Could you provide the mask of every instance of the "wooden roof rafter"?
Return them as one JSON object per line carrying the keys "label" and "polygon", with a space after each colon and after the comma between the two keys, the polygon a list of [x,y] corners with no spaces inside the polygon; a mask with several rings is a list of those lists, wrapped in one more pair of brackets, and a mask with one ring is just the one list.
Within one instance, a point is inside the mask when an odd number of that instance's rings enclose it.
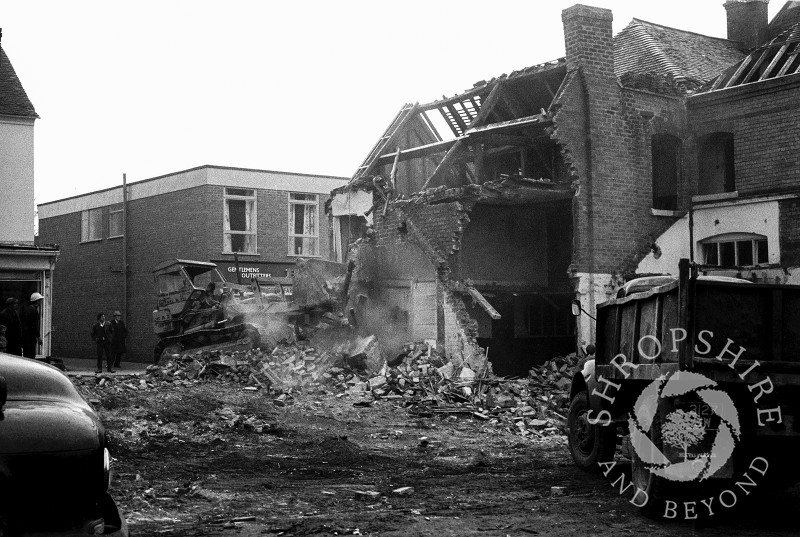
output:
{"label": "wooden roof rafter", "polygon": [[[348,184],[352,184],[356,180],[369,174],[376,164],[378,159],[387,147],[394,146],[399,135],[411,119],[417,115],[418,109],[418,105],[405,104],[398,113],[393,121],[384,133],[384,134],[376,143],[371,151],[356,172],[351,180]],[[437,135],[434,130],[434,135]]]}
{"label": "wooden roof rafter", "polygon": [[717,78],[711,86],[710,91],[723,89],[780,77],[800,72],[800,23],[775,38],[763,46],[753,51],[738,64]]}
{"label": "wooden roof rafter", "polygon": [[[468,127],[465,126],[464,135],[471,129],[484,123],[500,99],[503,85],[502,82],[498,82],[494,86],[486,99],[483,103],[480,110],[477,115],[473,118]],[[434,171],[428,178],[424,184],[422,190],[426,189],[431,182],[436,178],[441,176],[446,168],[451,165],[457,155],[466,148],[466,144],[464,136],[458,138],[456,142],[450,149]]]}

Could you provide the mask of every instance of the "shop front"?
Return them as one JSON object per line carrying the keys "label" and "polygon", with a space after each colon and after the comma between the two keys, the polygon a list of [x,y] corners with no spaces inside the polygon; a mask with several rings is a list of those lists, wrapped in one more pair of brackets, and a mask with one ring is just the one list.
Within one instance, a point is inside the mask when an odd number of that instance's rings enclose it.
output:
{"label": "shop front", "polygon": [[44,298],[40,313],[41,317],[40,322],[42,341],[42,346],[37,351],[37,356],[50,356],[52,333],[52,275],[60,251],[57,246],[40,246],[9,244],[0,244],[0,308],[5,307],[5,303],[8,298],[16,298],[21,306],[28,305],[31,294],[35,292],[42,294]]}

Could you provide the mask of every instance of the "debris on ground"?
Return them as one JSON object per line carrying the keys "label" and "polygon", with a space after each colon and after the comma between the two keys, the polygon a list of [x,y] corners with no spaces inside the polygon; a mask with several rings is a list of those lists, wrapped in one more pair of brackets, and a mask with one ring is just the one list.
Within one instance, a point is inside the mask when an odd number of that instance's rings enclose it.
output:
{"label": "debris on ground", "polygon": [[[209,351],[176,355],[162,365],[150,365],[142,378],[100,375],[79,380],[88,399],[97,399],[96,390],[118,394],[167,386],[184,387],[209,382],[239,383],[244,390],[269,394],[277,407],[293,403],[292,394],[302,392],[351,397],[354,406],[369,407],[378,401],[391,401],[408,408],[408,412],[422,417],[440,415],[447,419],[456,419],[460,416],[485,421],[487,425],[503,427],[517,435],[534,438],[563,436],[569,403],[569,387],[580,360],[575,354],[555,358],[531,369],[528,378],[504,378],[495,376],[488,370],[476,372],[465,366],[455,366],[436,345],[423,342],[406,343],[397,355],[386,359],[375,336],[316,346],[308,342],[283,342],[269,351],[258,349],[247,351]],[[261,432],[269,428],[262,423],[253,424],[245,418],[234,422]]]}

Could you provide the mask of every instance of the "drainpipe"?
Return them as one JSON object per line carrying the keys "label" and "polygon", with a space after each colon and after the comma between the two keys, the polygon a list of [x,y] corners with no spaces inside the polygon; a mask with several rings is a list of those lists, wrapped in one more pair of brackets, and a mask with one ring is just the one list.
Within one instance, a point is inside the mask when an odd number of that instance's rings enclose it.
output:
{"label": "drainpipe", "polygon": [[[591,111],[590,94],[582,66],[579,73],[581,84],[581,88],[585,103],[585,138],[586,158],[587,168],[585,173],[586,183],[587,209],[587,229],[589,286],[589,311],[595,312],[594,279],[595,264],[594,253],[594,233],[593,210],[593,156],[592,133]],[[589,343],[593,343],[595,339],[595,333],[596,327],[590,323],[589,339]]]}
{"label": "drainpipe", "polygon": [[123,284],[122,311],[124,318],[127,323],[128,315],[127,293],[128,283],[127,245],[128,241],[127,216],[127,189],[126,174],[123,172],[122,192],[123,190],[122,224],[122,230],[123,234],[122,243],[122,262]]}

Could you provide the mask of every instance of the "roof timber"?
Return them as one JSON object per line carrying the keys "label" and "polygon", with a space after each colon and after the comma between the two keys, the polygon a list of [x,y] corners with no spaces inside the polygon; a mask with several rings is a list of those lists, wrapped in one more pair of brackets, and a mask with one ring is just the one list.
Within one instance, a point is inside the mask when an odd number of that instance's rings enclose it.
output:
{"label": "roof timber", "polygon": [[[403,150],[400,150],[399,161],[405,161],[416,158],[423,158],[428,156],[445,152],[456,143],[459,139],[452,139]],[[395,152],[383,154],[378,159],[378,164],[386,164],[393,162],[397,153]]]}
{"label": "roof timber", "polygon": [[[456,139],[442,141],[399,151],[399,161],[405,161],[416,158],[422,158],[446,152],[445,158],[439,164],[437,168],[442,166],[442,162],[447,166],[461,160],[456,158],[457,154],[464,152],[469,142],[484,143],[489,143],[493,145],[501,145],[501,152],[528,145],[534,140],[528,134],[522,135],[506,134],[504,132],[537,125],[546,126],[551,124],[550,120],[541,115],[537,115],[504,122],[471,128],[462,136]],[[392,163],[398,155],[396,151],[380,155],[375,162],[380,165]],[[451,155],[448,159],[447,155]]]}
{"label": "roof timber", "polygon": [[793,74],[800,72],[800,62],[796,61],[800,53],[800,24],[798,24],[773,39],[768,43],[754,50],[739,63],[718,77],[711,86],[710,91],[718,90],[771,79]]}
{"label": "roof timber", "polygon": [[[470,123],[468,128],[464,128],[463,132],[464,136],[471,129],[485,122],[500,99],[503,88],[503,83],[497,83],[492,89],[475,118]],[[450,148],[447,153],[431,175],[428,178],[423,186],[423,190],[437,177],[441,175],[446,168],[451,164],[457,154],[462,151],[465,144],[463,135],[456,142],[453,147]]]}

